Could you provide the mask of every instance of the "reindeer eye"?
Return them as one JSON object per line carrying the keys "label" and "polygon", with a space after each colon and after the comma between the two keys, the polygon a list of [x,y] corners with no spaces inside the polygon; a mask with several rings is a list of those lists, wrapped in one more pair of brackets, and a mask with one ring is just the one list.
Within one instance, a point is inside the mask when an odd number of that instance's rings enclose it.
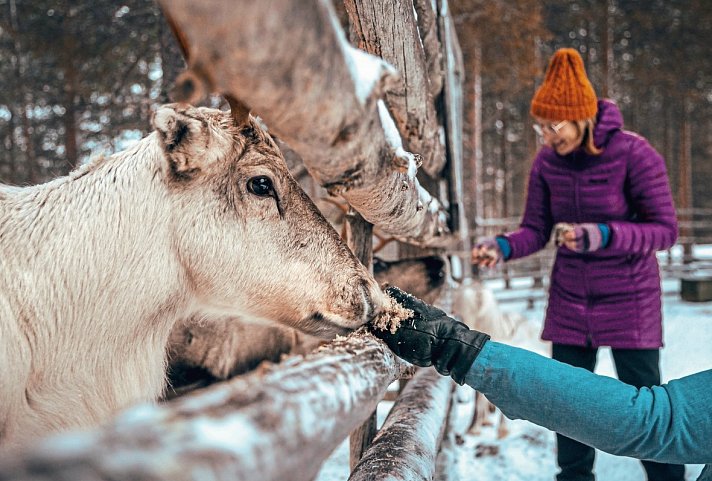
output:
{"label": "reindeer eye", "polygon": [[248,190],[252,193],[258,196],[263,197],[270,196],[274,196],[275,194],[272,182],[270,178],[266,176],[258,176],[249,179],[247,183]]}

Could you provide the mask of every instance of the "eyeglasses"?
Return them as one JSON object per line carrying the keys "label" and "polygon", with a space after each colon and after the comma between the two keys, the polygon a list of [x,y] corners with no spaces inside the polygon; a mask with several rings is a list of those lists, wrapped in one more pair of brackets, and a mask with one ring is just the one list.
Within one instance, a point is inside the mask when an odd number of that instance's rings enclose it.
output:
{"label": "eyeglasses", "polygon": [[532,126],[537,136],[544,138],[545,134],[558,135],[560,131],[568,122],[567,119],[556,124],[542,124],[536,123],[532,125]]}

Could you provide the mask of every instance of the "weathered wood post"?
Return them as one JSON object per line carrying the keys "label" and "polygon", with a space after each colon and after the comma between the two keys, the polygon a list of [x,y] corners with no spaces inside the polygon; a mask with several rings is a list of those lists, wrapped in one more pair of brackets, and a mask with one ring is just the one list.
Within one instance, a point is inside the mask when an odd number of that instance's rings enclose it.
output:
{"label": "weathered wood post", "polygon": [[435,473],[435,463],[447,423],[453,384],[452,379],[439,375],[433,368],[419,369],[414,378],[410,380],[395,403],[373,443],[353,470],[349,480],[354,481],[388,480],[397,481],[432,480]]}
{"label": "weathered wood post", "polygon": [[[346,215],[346,220],[348,227],[348,244],[350,248],[361,262],[372,271],[372,248],[373,226],[354,210],[350,208]],[[350,470],[358,463],[361,458],[363,453],[370,445],[377,432],[377,414],[375,409],[366,420],[350,434]]]}

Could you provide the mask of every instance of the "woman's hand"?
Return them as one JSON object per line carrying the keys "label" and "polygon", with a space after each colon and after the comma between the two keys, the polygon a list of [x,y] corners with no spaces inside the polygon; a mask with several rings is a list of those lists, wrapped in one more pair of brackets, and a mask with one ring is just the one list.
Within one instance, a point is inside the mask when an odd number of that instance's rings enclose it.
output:
{"label": "woman's hand", "polygon": [[602,248],[603,236],[598,224],[592,223],[584,223],[580,224],[570,224],[565,226],[565,228],[557,226],[557,244],[562,245],[575,252],[582,253],[594,252]]}
{"label": "woman's hand", "polygon": [[503,255],[498,243],[495,238],[487,238],[477,244],[472,250],[472,256],[471,263],[482,267],[493,267],[502,260]]}

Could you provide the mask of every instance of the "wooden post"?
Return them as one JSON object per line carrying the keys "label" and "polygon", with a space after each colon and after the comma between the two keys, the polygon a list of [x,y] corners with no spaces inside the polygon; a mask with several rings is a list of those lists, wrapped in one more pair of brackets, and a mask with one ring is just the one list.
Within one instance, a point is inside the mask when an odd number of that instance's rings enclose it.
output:
{"label": "wooden post", "polygon": [[[393,0],[386,2],[379,0],[344,0],[344,5],[352,24],[357,47],[371,54],[381,57],[401,73],[401,82],[394,82],[385,92],[385,100],[408,150],[420,153],[423,169],[430,177],[437,178],[446,161],[441,142],[438,121],[430,85],[425,41],[422,37],[428,32],[419,33],[419,18],[416,22],[414,2],[410,0]],[[427,14],[434,16],[432,9],[423,8],[420,12],[426,15],[425,24],[429,24]]]}
{"label": "wooden post", "polygon": [[435,473],[433,481],[458,481],[459,477],[453,468],[456,463],[455,457],[457,456],[457,439],[458,435],[455,430],[459,414],[456,405],[456,385],[451,382],[451,395],[448,404],[446,421],[435,464]]}
{"label": "wooden post", "polygon": [[[346,220],[348,227],[347,242],[354,255],[372,272],[372,244],[373,226],[368,222],[356,211],[350,208],[346,216]],[[353,469],[360,460],[365,450],[369,447],[377,432],[377,414],[375,408],[370,416],[358,427],[350,434],[350,469]]]}

